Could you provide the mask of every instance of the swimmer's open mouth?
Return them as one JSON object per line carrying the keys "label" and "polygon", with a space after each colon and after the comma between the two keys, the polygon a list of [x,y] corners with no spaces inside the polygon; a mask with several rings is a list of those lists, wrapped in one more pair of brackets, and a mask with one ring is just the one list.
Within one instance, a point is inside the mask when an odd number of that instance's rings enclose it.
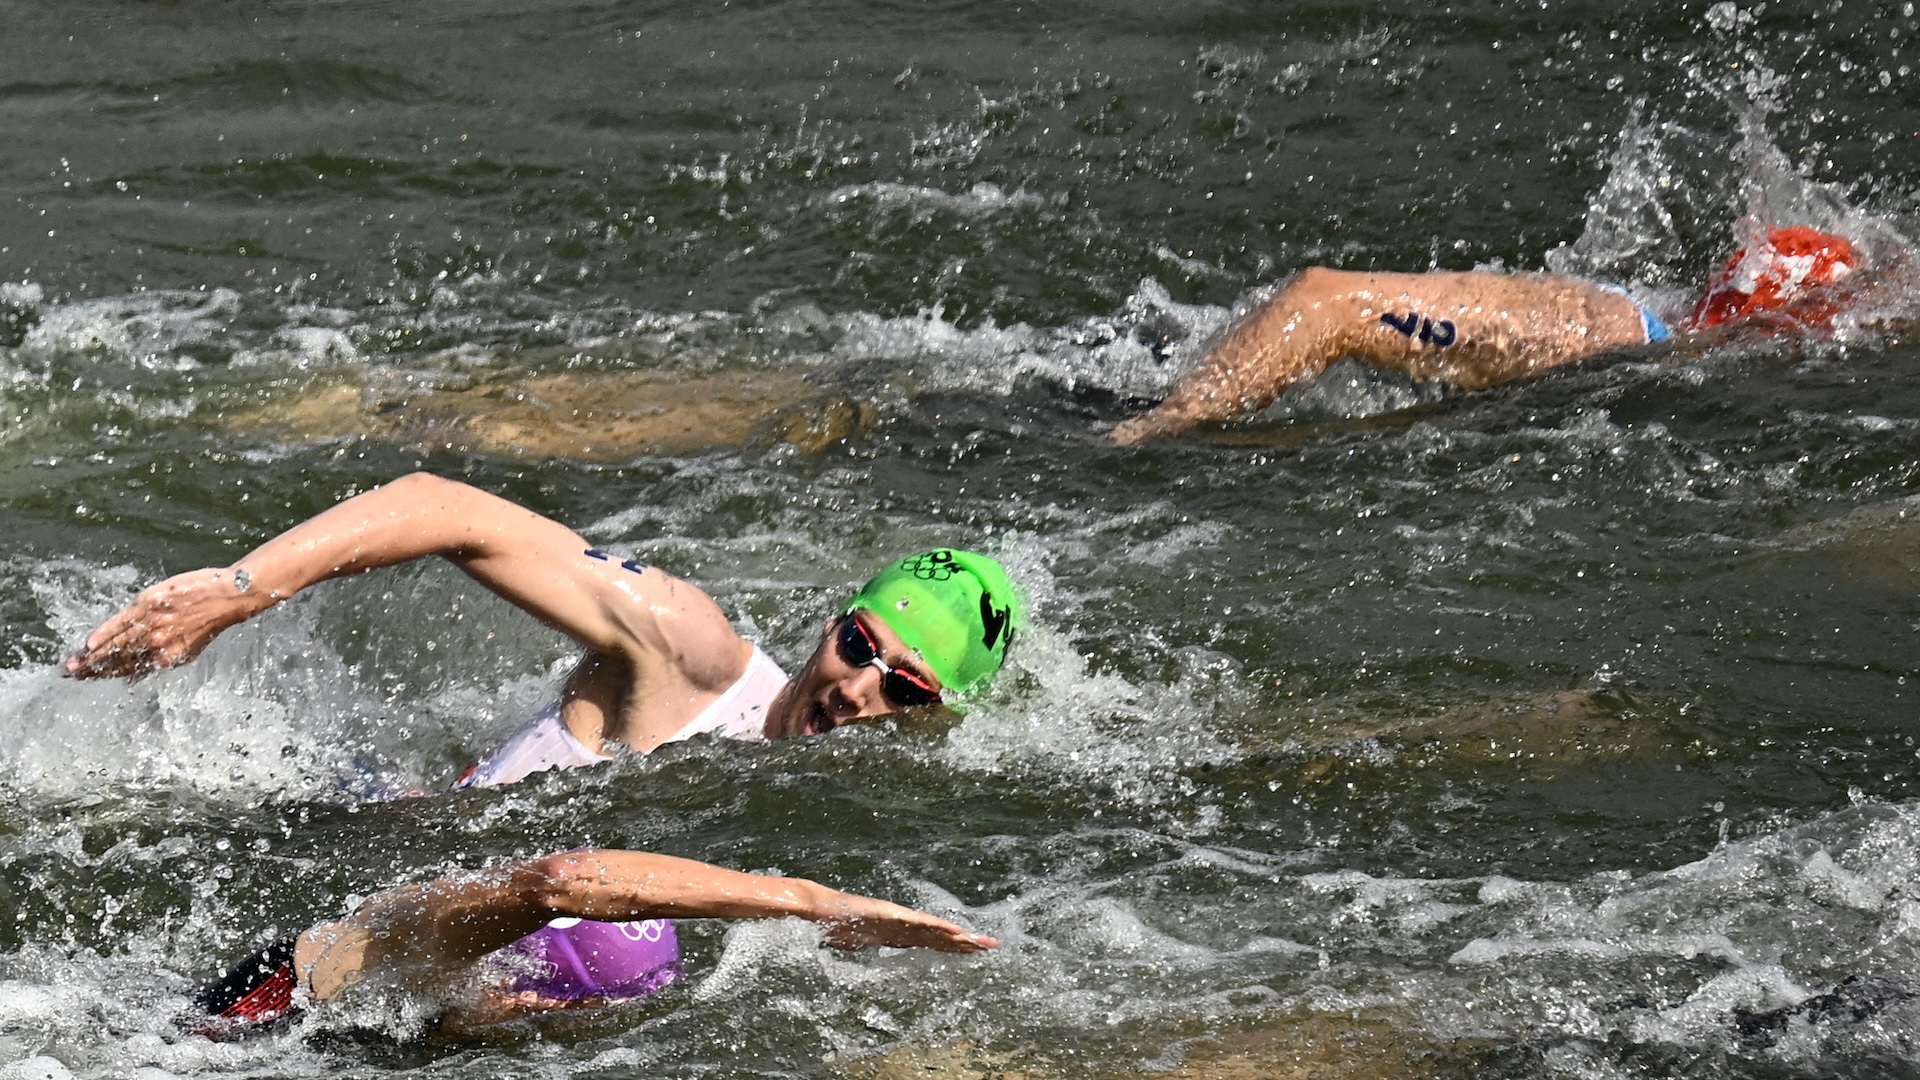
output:
{"label": "swimmer's open mouth", "polygon": [[819,735],[829,733],[838,726],[837,722],[830,716],[823,705],[816,703],[810,709],[803,729],[806,735]]}

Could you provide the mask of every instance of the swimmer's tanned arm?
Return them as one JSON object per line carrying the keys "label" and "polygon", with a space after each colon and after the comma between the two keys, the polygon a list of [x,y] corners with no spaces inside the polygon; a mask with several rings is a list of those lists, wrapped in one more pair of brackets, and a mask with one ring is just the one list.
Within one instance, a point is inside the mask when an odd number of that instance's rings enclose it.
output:
{"label": "swimmer's tanned arm", "polygon": [[1294,383],[1314,376],[1347,356],[1470,389],[1484,388],[1608,351],[1643,344],[1647,339],[1637,304],[1620,293],[1566,277],[1489,273],[1358,273],[1310,267],[1291,277],[1270,300],[1237,323],[1157,408],[1117,425],[1109,437],[1122,445],[1178,433],[1192,426],[1263,408]]}
{"label": "swimmer's tanned arm", "polygon": [[[1483,388],[1598,355],[1666,339],[1674,332],[1657,314],[1616,289],[1555,275],[1490,273],[1357,273],[1314,268],[1296,274],[1266,303],[1238,323],[1156,409],[1116,426],[1109,437],[1125,445],[1264,407],[1295,382],[1315,376],[1342,357],[1350,357],[1469,389]],[[1680,331],[1694,337],[1743,331],[1825,332],[1881,279],[1848,237],[1807,224],[1742,222],[1739,248],[1712,276]]]}
{"label": "swimmer's tanned arm", "polygon": [[[725,689],[744,669],[752,652],[711,598],[694,586],[650,567],[602,554],[566,526],[471,486],[419,472],[352,498],[284,532],[230,566],[189,571],[152,585],[94,631],[64,666],[76,678],[136,677],[192,661],[220,633],[316,583],[427,556],[443,556],[483,585],[584,645],[590,652],[569,689],[590,697],[605,686],[595,707],[635,712],[622,720],[637,750],[652,749],[647,734],[657,727],[663,738],[677,727],[687,709]],[[620,692],[635,683],[649,687],[646,696]]]}
{"label": "swimmer's tanned arm", "polygon": [[926,913],[875,898],[845,893],[805,879],[744,874],[699,862],[643,851],[568,851],[467,877],[403,886],[375,895],[346,917],[310,928],[296,940],[294,966],[309,993],[322,1002],[367,978],[391,979],[413,986],[462,973],[466,965],[534,931],[558,916],[620,921],[654,918],[805,919],[822,924],[826,943],[836,948],[915,947],[967,954],[997,947],[996,940]]}

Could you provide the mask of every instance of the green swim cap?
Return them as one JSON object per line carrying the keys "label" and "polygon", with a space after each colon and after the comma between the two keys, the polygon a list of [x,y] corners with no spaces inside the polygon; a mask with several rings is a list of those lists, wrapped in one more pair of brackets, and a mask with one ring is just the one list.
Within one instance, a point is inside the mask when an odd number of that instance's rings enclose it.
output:
{"label": "green swim cap", "polygon": [[987,682],[1000,668],[1013,635],[1023,621],[1022,607],[1000,564],[989,557],[956,549],[936,549],[901,560],[867,582],[848,605],[847,612],[864,609],[884,621],[907,646],[919,654],[947,691],[963,692]]}

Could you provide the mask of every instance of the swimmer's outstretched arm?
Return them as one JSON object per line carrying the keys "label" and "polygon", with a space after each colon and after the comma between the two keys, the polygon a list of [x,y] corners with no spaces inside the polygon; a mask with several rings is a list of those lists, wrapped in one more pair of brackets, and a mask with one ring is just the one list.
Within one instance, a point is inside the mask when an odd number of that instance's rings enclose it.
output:
{"label": "swimmer's outstretched arm", "polygon": [[297,938],[294,964],[313,997],[324,1001],[365,978],[395,979],[413,986],[458,973],[473,961],[539,929],[553,918],[568,916],[613,921],[659,918],[755,919],[797,917],[823,924],[825,941],[836,948],[917,947],[964,954],[997,947],[996,940],[919,911],[874,898],[845,893],[808,880],[746,874],[695,861],[644,852],[588,850],[551,855],[472,876],[399,887],[373,896],[347,917],[313,927]]}
{"label": "swimmer's outstretched arm", "polygon": [[229,567],[194,570],[152,585],[94,631],[65,663],[66,673],[78,678],[135,677],[191,661],[220,633],[319,582],[427,556],[445,557],[485,586],[598,653],[637,665],[668,695],[692,681],[696,688],[727,685],[745,665],[750,649],[705,592],[659,571],[597,554],[575,531],[523,507],[465,484],[418,472],[346,501],[277,536]]}
{"label": "swimmer's outstretched arm", "polygon": [[1490,273],[1373,274],[1309,268],[1287,281],[1272,299],[1240,321],[1156,408],[1118,425],[1109,436],[1121,445],[1177,433],[1195,425],[1263,408],[1295,382],[1315,376],[1345,356],[1476,390],[1608,350],[1641,344],[1646,336],[1636,305],[1624,296],[1575,279]]}

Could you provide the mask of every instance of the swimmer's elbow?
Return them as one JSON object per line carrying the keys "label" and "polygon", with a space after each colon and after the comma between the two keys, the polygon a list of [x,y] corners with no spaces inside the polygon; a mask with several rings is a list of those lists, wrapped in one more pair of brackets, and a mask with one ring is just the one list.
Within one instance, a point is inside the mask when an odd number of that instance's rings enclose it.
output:
{"label": "swimmer's elbow", "polygon": [[551,917],[580,916],[589,899],[589,886],[603,876],[596,860],[589,860],[589,852],[571,851],[541,857],[513,865],[508,871],[507,890],[519,903],[537,908]]}
{"label": "swimmer's elbow", "polygon": [[450,496],[472,490],[469,485],[425,471],[416,471],[397,478],[382,486],[382,490],[394,496],[403,496],[410,500],[443,500]]}
{"label": "swimmer's elbow", "polygon": [[557,853],[515,864],[509,871],[508,889],[518,903],[541,911],[547,918],[574,917],[616,921],[655,916],[673,906],[671,868],[655,865],[659,861],[678,862],[645,853],[582,849]]}
{"label": "swimmer's elbow", "polygon": [[1281,281],[1279,291],[1329,296],[1345,291],[1350,274],[1322,266],[1304,267]]}

